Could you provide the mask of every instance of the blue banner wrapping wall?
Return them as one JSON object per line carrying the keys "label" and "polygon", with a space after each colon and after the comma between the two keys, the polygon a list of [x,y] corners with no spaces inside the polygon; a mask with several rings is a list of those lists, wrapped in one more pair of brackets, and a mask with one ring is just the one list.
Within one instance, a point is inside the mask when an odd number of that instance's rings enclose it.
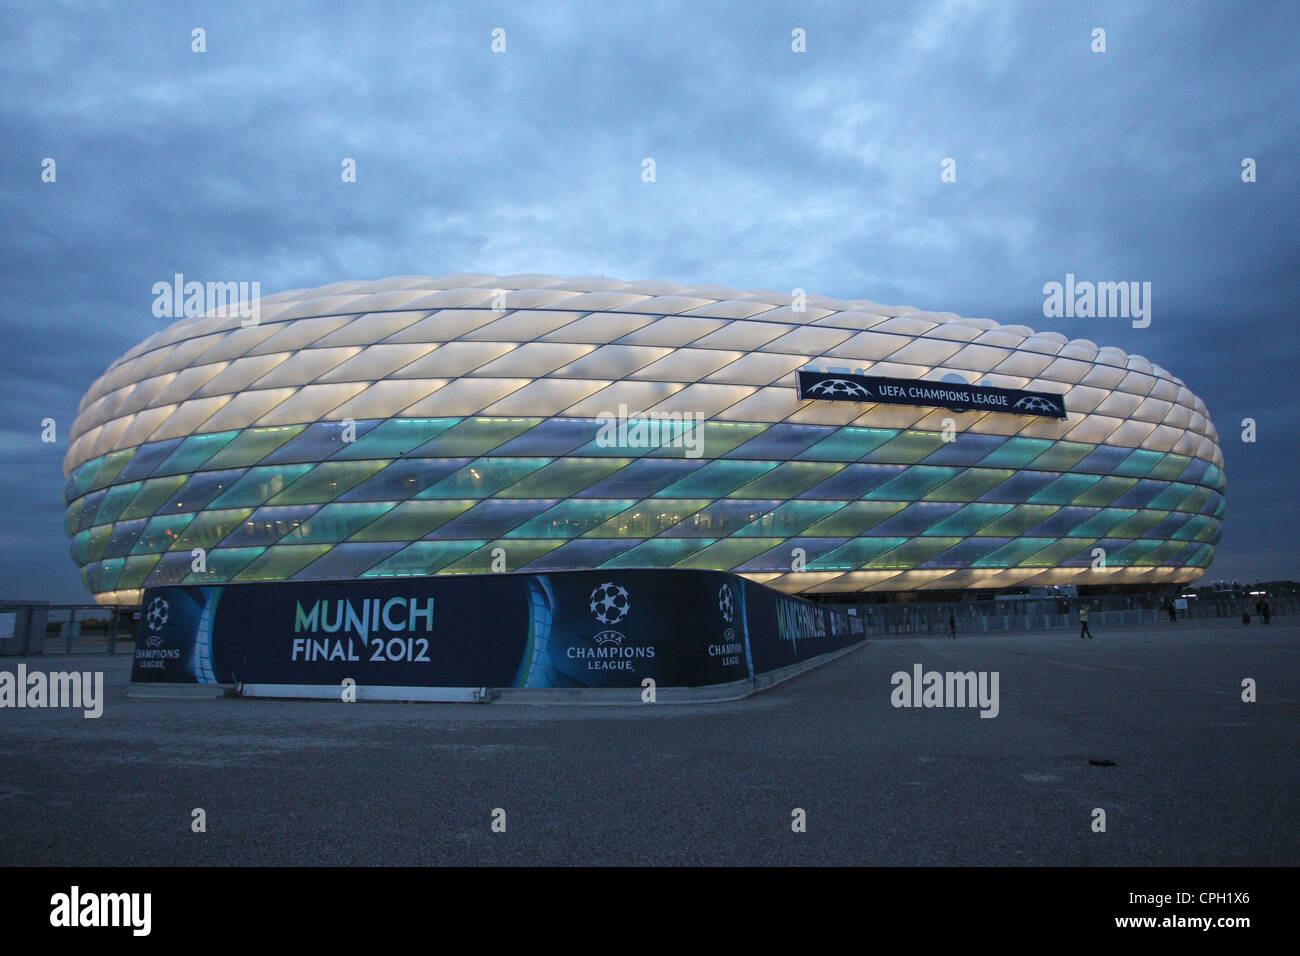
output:
{"label": "blue banner wrapping wall", "polygon": [[647,676],[661,686],[702,686],[727,683],[809,659],[863,640],[862,620],[783,594],[723,571],[637,570],[417,577],[333,582],[288,582],[160,587],[146,590],[132,677],[133,681],[213,684],[338,685],[349,677],[359,686],[493,688],[638,687]]}

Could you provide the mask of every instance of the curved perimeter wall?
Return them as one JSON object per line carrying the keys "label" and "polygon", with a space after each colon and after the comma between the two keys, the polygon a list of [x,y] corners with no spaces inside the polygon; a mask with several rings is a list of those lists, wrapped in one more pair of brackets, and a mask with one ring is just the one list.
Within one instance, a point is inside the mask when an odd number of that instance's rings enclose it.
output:
{"label": "curved perimeter wall", "polygon": [[[138,603],[144,587],[233,582],[358,579],[433,574],[671,567],[731,571],[785,591],[805,593],[1055,584],[1191,583],[1210,564],[1224,511],[1222,457],[1206,407],[1179,379],[1142,357],[1054,333],[959,316],[810,296],[801,312],[787,295],[665,283],[524,276],[459,275],[342,283],[262,298],[258,324],[244,327],[239,316],[184,318],[129,350],[93,384],[80,405],[65,463],[68,531],[87,588],[103,603]],[[990,412],[799,399],[794,373],[809,364],[825,370],[1062,393],[1068,413],[1064,420]],[[652,445],[610,439],[611,416],[644,414],[687,421]],[[955,421],[955,440],[944,441],[944,420]]]}

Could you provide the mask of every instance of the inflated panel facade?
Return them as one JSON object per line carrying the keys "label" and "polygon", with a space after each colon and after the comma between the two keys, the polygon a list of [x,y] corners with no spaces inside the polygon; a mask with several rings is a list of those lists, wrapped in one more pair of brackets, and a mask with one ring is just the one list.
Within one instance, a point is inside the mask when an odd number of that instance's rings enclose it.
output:
{"label": "inflated panel facade", "polygon": [[[182,319],[114,361],[82,399],[65,462],[68,531],[86,586],[102,603],[135,603],[150,585],[599,568],[678,567],[729,570],[791,592],[814,593],[1076,584],[1188,583],[1210,563],[1224,513],[1223,459],[1205,406],[1178,378],[1139,356],[1027,327],[870,303],[655,282],[475,274],[342,283],[263,298],[256,324],[233,314]],[[794,373],[802,367],[1062,393],[1067,419],[797,398]]]}

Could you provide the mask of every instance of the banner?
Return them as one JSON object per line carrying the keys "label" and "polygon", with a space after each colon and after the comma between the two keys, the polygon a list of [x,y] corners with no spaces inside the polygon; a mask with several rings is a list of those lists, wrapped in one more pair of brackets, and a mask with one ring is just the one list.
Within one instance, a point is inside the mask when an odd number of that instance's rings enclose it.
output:
{"label": "banner", "polygon": [[843,373],[800,370],[797,374],[798,398],[807,399],[947,408],[954,411],[987,411],[1065,419],[1064,395],[1051,393],[949,382],[897,378]]}
{"label": "banner", "polygon": [[146,592],[133,669],[133,681],[212,684],[339,685],[348,678],[360,686],[466,688],[545,687],[639,687],[649,677],[659,686],[705,686],[745,679],[757,672],[798,662],[863,639],[862,628],[852,629],[849,617],[719,571],[638,570],[416,577],[335,582],[292,582],[150,588]]}

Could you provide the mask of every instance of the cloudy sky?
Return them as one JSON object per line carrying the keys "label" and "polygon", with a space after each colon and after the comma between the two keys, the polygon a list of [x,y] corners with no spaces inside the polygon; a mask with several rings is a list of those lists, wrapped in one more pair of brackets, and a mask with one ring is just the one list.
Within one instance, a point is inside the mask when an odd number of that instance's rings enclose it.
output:
{"label": "cloudy sky", "polygon": [[[172,277],[261,281],[264,293],[357,278],[462,272],[595,275],[813,292],[992,318],[1119,346],[1171,369],[1208,403],[1226,456],[1228,518],[1210,579],[1300,578],[1295,488],[1300,230],[1297,9],[1293,3],[972,2],[596,3],[52,3],[9,4],[0,43],[0,194],[5,209],[1,265],[0,596],[86,601],[63,528],[61,464],[79,396],[113,359],[166,323],[151,316],[152,284]],[[1142,330],[1121,319],[1044,319],[1043,284],[1065,277],[1152,283],[1152,324]],[[356,159],[357,182],[341,182],[342,158]],[[44,418],[57,421],[57,443],[41,443]],[[1241,421],[1257,420],[1257,442],[1243,443]],[[44,158],[56,160],[57,182],[41,182]],[[1255,159],[1258,182],[1242,182],[1244,158]],[[792,51],[792,30],[806,31],[806,53]],[[641,181],[645,157],[656,161],[656,182]],[[206,53],[192,51],[194,28],[206,31]],[[956,182],[941,181],[943,160],[954,159]],[[1105,29],[1105,53],[1093,52],[1093,29]],[[491,51],[495,28],[505,30],[505,53]]]}

